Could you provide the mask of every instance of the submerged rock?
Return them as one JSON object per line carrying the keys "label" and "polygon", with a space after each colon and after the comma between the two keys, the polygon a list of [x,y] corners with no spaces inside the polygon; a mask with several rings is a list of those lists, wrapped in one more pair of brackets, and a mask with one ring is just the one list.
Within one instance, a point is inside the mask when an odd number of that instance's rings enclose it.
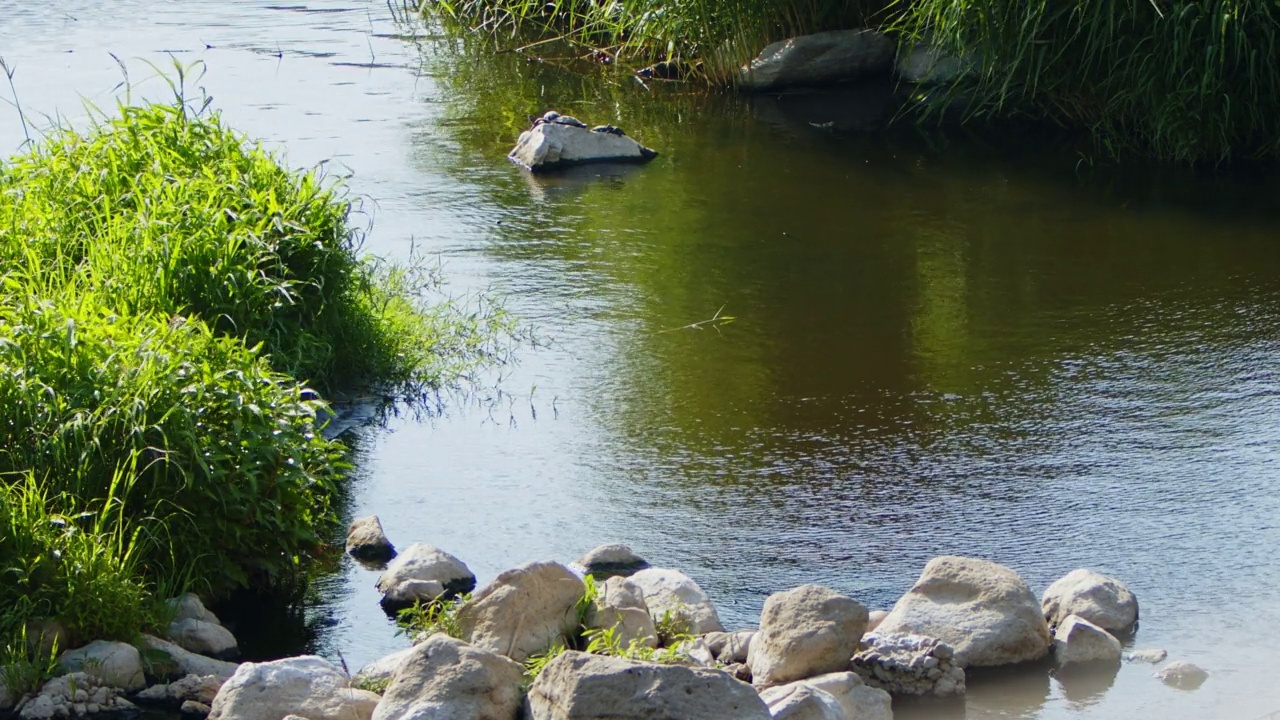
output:
{"label": "submerged rock", "polygon": [[524,667],[510,659],[472,646],[442,634],[436,634],[411,649],[396,671],[373,715],[373,720],[427,720],[433,718],[448,718],[454,720],[513,720],[519,712]]}
{"label": "submerged rock", "polygon": [[223,684],[212,704],[210,716],[213,720],[278,720],[294,712],[311,720],[370,720],[380,697],[373,693],[352,688],[348,677],[343,670],[316,656],[302,656],[262,663],[245,663]]}
{"label": "submerged rock", "polygon": [[1050,636],[1040,603],[1020,576],[1011,569],[986,560],[943,555],[930,561],[915,584],[899,601],[877,629],[880,635],[913,634],[936,638],[955,649],[956,664],[962,666],[997,666],[1037,660],[1048,654]]}
{"label": "submerged rock", "polygon": [[638,585],[623,577],[617,576],[610,578],[599,586],[598,596],[585,616],[586,626],[591,629],[613,629],[616,638],[623,648],[629,647],[633,642],[640,647],[656,647],[658,643],[657,632],[642,590]]}
{"label": "submerged rock", "polygon": [[747,663],[752,669],[753,683],[757,685],[777,684],[848,669],[850,660],[857,650],[867,625],[868,613],[865,607],[848,597],[818,585],[806,585],[787,591],[773,594],[765,601],[761,616],[760,628],[751,641]]}
{"label": "submerged rock", "polygon": [[44,685],[37,694],[23,705],[17,716],[23,720],[48,720],[71,717],[128,718],[137,716],[140,712],[136,706],[123,697],[121,690],[104,681],[98,676],[82,672],[74,672],[51,680]]}
{"label": "submerged rock", "polygon": [[773,90],[788,87],[832,84],[888,72],[894,57],[894,44],[887,36],[874,30],[855,29],[823,32],[800,36],[773,43],[764,48],[757,57],[739,71],[738,88],[755,91]]}
{"label": "submerged rock", "polygon": [[376,584],[376,588],[383,593],[382,606],[390,612],[409,607],[416,602],[429,602],[438,598],[447,598],[473,591],[476,583],[475,576],[462,561],[432,545],[414,543],[390,562]]}
{"label": "submerged rock", "polygon": [[84,673],[104,685],[130,692],[142,689],[145,685],[145,681],[141,656],[136,648],[126,643],[97,640],[83,647],[66,652],[59,659],[59,670],[65,673]]}
{"label": "submerged rock", "polygon": [[379,519],[375,514],[353,520],[348,528],[345,545],[345,551],[354,558],[365,561],[386,563],[395,557],[396,550],[385,534]]}
{"label": "submerged rock", "polygon": [[589,163],[610,162],[645,162],[657,156],[657,152],[638,143],[617,128],[606,126],[590,129],[576,119],[550,112],[521,134],[515,147],[508,156],[512,161],[532,171],[537,172]]}
{"label": "submerged rock", "polygon": [[523,662],[533,655],[547,650],[556,640],[575,629],[577,624],[576,605],[586,594],[585,583],[566,566],[552,562],[533,562],[505,571],[472,597],[458,612],[458,622],[464,638],[476,647],[506,656],[517,662]]}
{"label": "submerged rock", "polygon": [[532,720],[656,720],[660,718],[686,720],[769,720],[770,714],[764,702],[751,687],[718,670],[649,664],[619,658],[568,651],[550,661],[529,689],[526,716]]}
{"label": "submerged rock", "polygon": [[1106,630],[1076,615],[1069,615],[1056,627],[1053,643],[1055,661],[1060,665],[1079,663],[1098,663],[1119,664],[1122,653],[1121,643]]}
{"label": "submerged rock", "polygon": [[583,570],[584,574],[592,575],[597,581],[603,581],[615,576],[629,576],[650,566],[649,562],[632,551],[631,547],[621,544],[608,544],[596,547],[577,560],[572,564]]}
{"label": "submerged rock", "polygon": [[1209,675],[1207,671],[1187,661],[1178,660],[1170,663],[1156,673],[1156,677],[1166,684],[1180,689],[1191,690],[1196,689],[1206,681]]}
{"label": "submerged rock", "polygon": [[864,637],[864,647],[852,659],[853,670],[871,687],[878,688],[896,696],[932,696],[945,697],[964,694],[966,690],[965,672],[954,660],[954,649],[936,639],[919,635],[881,634],[877,632]]}
{"label": "submerged rock", "polygon": [[668,615],[685,625],[689,634],[700,635],[724,630],[714,606],[707,595],[692,578],[676,570],[659,568],[649,568],[633,575],[629,578],[643,590],[645,600],[655,620],[661,620]]}
{"label": "submerged rock", "polygon": [[1055,627],[1072,614],[1079,617],[1114,634],[1124,634],[1132,630],[1139,617],[1138,601],[1132,592],[1120,581],[1086,569],[1077,569],[1050,585],[1042,596],[1042,607],[1047,623]]}

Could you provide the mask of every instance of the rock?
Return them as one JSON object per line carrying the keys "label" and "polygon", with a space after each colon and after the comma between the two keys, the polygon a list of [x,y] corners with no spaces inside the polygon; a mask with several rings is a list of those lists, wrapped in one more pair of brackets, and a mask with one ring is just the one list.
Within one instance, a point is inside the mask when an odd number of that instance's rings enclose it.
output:
{"label": "rock", "polygon": [[237,641],[230,631],[219,624],[191,618],[184,618],[173,621],[167,631],[169,639],[185,650],[202,655],[219,659],[225,659],[238,656],[239,652]]}
{"label": "rock", "polygon": [[373,715],[373,720],[431,720],[435,718],[454,720],[514,720],[520,709],[523,667],[510,659],[472,646],[442,634],[436,634],[411,649],[408,656],[396,671]]}
{"label": "rock", "polygon": [[532,655],[545,651],[562,636],[575,630],[577,625],[576,605],[585,595],[586,587],[583,581],[566,566],[552,562],[533,562],[503,572],[462,606],[458,613],[458,622],[464,639],[479,648],[506,656],[522,663]]}
{"label": "rock", "polygon": [[655,620],[661,620],[668,615],[686,626],[687,632],[697,635],[724,630],[714,607],[705,592],[690,578],[677,570],[656,568],[649,568],[636,573],[628,578],[642,589],[646,603]]}
{"label": "rock", "polygon": [[463,562],[457,558],[433,546],[424,544],[414,544],[398,555],[388,565],[376,584],[377,589],[383,593],[382,605],[390,612],[412,606],[417,601],[427,602],[442,597],[447,598],[470,592],[475,588],[475,577]]}
{"label": "rock", "polygon": [[592,629],[614,629],[618,641],[623,648],[627,648],[634,642],[637,646],[654,648],[658,645],[657,633],[642,591],[638,585],[623,577],[615,576],[608,579],[598,587],[598,596],[585,616],[586,626]]}
{"label": "rock", "polygon": [[210,716],[213,720],[282,720],[287,714],[296,713],[312,720],[369,720],[381,697],[373,693],[351,688],[349,678],[341,669],[316,656],[302,656],[262,663],[244,663],[224,684],[213,701]]}
{"label": "rock", "polygon": [[346,553],[357,559],[374,562],[388,562],[396,556],[395,548],[386,536],[379,519],[375,514],[353,520],[348,528],[345,546]]}
{"label": "rock", "polygon": [[1096,625],[1075,615],[1068,615],[1056,628],[1053,643],[1054,658],[1059,665],[1099,662],[1117,664],[1121,661],[1122,649],[1121,643],[1107,631]]}
{"label": "rock", "polygon": [[1129,589],[1120,581],[1086,569],[1077,569],[1050,585],[1043,595],[1041,603],[1044,615],[1050,626],[1056,626],[1071,615],[1075,615],[1114,634],[1128,633],[1138,621],[1139,611],[1137,599]]}
{"label": "rock", "polygon": [[752,678],[749,666],[744,663],[733,663],[723,668],[724,672],[745,683],[751,683]]}
{"label": "rock", "polygon": [[135,699],[139,702],[176,707],[188,701],[193,701],[207,705],[211,704],[225,680],[214,676],[204,676],[188,675],[174,682],[154,685],[138,693]]}
{"label": "rock", "polygon": [[1195,689],[1202,685],[1208,677],[1207,671],[1187,661],[1178,660],[1170,663],[1156,673],[1154,675],[1166,684],[1180,689],[1191,690]]}
{"label": "rock", "polygon": [[98,640],[80,648],[63,653],[59,660],[59,670],[63,673],[84,673],[96,679],[99,683],[130,692],[139,690],[146,686],[141,656],[137,649],[125,643]]}
{"label": "rock", "polygon": [[792,86],[823,85],[848,81],[888,71],[893,61],[894,44],[887,36],[874,30],[856,29],[831,31],[796,37],[773,43],[764,48],[757,57],[739,71],[738,88],[755,91],[773,90]]}
{"label": "rock", "polygon": [[773,594],[765,601],[761,616],[760,628],[751,641],[747,663],[752,669],[754,685],[768,685],[785,683],[827,673],[846,670],[852,657],[857,650],[867,624],[868,614],[866,608],[852,599],[818,585],[806,585],[787,591]]}
{"label": "rock", "polygon": [[917,582],[899,601],[877,629],[877,635],[913,634],[936,638],[955,649],[956,664],[962,666],[997,666],[1041,659],[1048,653],[1049,630],[1037,600],[1020,576],[1009,568],[984,560],[944,555],[929,561]]}
{"label": "rock", "polygon": [[1156,664],[1163,661],[1167,656],[1167,652],[1162,649],[1149,649],[1143,650],[1135,651],[1124,656],[1124,660],[1131,663],[1141,663]]}
{"label": "rock", "polygon": [[839,703],[847,720],[893,720],[892,699],[888,692],[866,685],[857,674],[849,672],[827,674],[803,680],[799,683],[827,692]]}
{"label": "rock", "polygon": [[109,713],[118,717],[136,715],[139,709],[124,698],[120,690],[110,686],[98,677],[84,672],[74,672],[51,680],[44,685],[37,694],[21,707],[18,716],[22,720],[49,720],[53,718],[80,717],[88,715],[90,701],[97,707],[97,714]]}
{"label": "rock", "polygon": [[180,707],[180,714],[187,718],[206,718],[212,711],[210,704],[192,700],[187,700],[182,703]]}
{"label": "rock", "polygon": [[709,633],[705,637],[708,641],[708,646],[715,655],[718,661],[724,664],[746,663],[748,658],[750,645],[757,631],[751,630],[745,630],[732,633]]}
{"label": "rock", "polygon": [[53,655],[56,650],[60,651],[76,645],[73,637],[69,630],[57,620],[46,618],[31,619],[25,623],[25,631],[29,647],[41,657],[48,657]]}
{"label": "rock", "polygon": [[0,715],[12,709],[15,705],[18,699],[15,693],[7,685],[4,677],[0,674]]}
{"label": "rock", "polygon": [[218,625],[222,624],[216,615],[207,609],[198,596],[193,593],[186,593],[180,596],[167,600],[166,604],[174,613],[172,620],[177,621],[187,619],[191,619]]}
{"label": "rock", "polygon": [[844,709],[836,699],[828,693],[803,683],[798,682],[764,689],[761,694],[774,720],[845,720]]}
{"label": "rock", "polygon": [[521,134],[515,147],[508,156],[512,161],[534,172],[590,163],[607,162],[645,162],[657,156],[657,152],[640,144],[626,135],[603,130],[591,130],[577,125],[554,122],[538,122],[531,129]]}
{"label": "rock", "polygon": [[888,611],[880,610],[874,610],[869,613],[867,632],[874,632],[888,615]]}
{"label": "rock", "polygon": [[572,564],[583,570],[584,574],[590,574],[599,582],[615,576],[630,576],[636,572],[650,567],[648,561],[634,553],[630,547],[620,544],[608,544],[594,548]]}
{"label": "rock", "polygon": [[678,646],[679,651],[689,658],[690,662],[695,665],[708,668],[715,668],[717,663],[715,655],[712,653],[705,640],[700,637],[691,641],[686,641]]}
{"label": "rock", "polygon": [[944,697],[964,694],[966,689],[965,672],[954,660],[954,649],[936,639],[917,635],[885,634],[877,633],[864,636],[864,648],[852,658],[852,668],[868,686],[883,690],[895,696],[935,696]]}
{"label": "rock", "polygon": [[231,677],[238,669],[238,664],[209,658],[186,650],[170,642],[144,634],[137,647],[149,668],[148,672],[154,676],[181,677],[186,675],[207,676],[211,675],[223,680]]}
{"label": "rock", "polygon": [[567,651],[550,661],[529,689],[527,711],[528,720],[769,720],[768,708],[752,688],[721,671],[681,666],[648,664],[619,658]]}
{"label": "rock", "polygon": [[414,651],[414,647],[409,647],[373,661],[361,668],[352,681],[353,686],[368,690],[373,686],[384,686],[392,680],[397,669]]}
{"label": "rock", "polygon": [[973,61],[954,56],[921,41],[908,47],[898,55],[895,65],[895,73],[901,80],[922,85],[939,85],[950,84],[975,72],[976,68]]}

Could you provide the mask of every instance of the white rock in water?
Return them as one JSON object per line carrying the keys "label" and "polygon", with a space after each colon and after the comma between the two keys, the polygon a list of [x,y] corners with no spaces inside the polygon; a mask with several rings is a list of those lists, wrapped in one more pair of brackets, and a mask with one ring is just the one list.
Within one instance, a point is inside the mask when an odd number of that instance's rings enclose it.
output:
{"label": "white rock in water", "polygon": [[640,144],[630,137],[601,130],[595,130],[554,122],[538,122],[533,128],[521,134],[516,146],[508,156],[512,161],[534,172],[588,163],[605,162],[640,162],[647,161],[657,156],[657,152]]}
{"label": "white rock in water", "polygon": [[1171,662],[1154,675],[1168,685],[1182,689],[1191,690],[1199,687],[1208,677],[1207,671],[1187,661],[1180,660]]}
{"label": "white rock in water", "polygon": [[1112,633],[1125,633],[1132,629],[1139,616],[1138,601],[1132,592],[1120,581],[1086,569],[1077,569],[1056,581],[1047,588],[1041,599],[1042,608],[1047,621],[1053,627],[1064,621],[1067,616],[1075,615]]}
{"label": "white rock in water", "polygon": [[430,601],[441,595],[459,594],[469,592],[475,587],[475,576],[461,560],[431,545],[415,543],[394,558],[380,577],[375,587],[384,594],[383,605],[392,609],[410,606],[417,600]]}
{"label": "white rock in water", "polygon": [[630,547],[620,544],[608,544],[594,548],[570,566],[581,568],[585,574],[591,574],[598,581],[604,581],[610,577],[619,575],[628,576],[640,570],[650,567],[649,563],[643,558],[634,553]]}
{"label": "white rock in water", "polygon": [[645,601],[656,620],[660,621],[667,614],[686,623],[688,632],[695,635],[724,631],[715,608],[706,594],[692,578],[676,570],[659,568],[649,568],[632,575],[629,579],[643,590]]}
{"label": "white rock in water", "polygon": [[1162,649],[1150,649],[1146,650],[1138,650],[1124,656],[1125,661],[1132,663],[1141,663],[1156,664],[1163,661],[1167,658],[1167,652]]}
{"label": "white rock in water", "polygon": [[1100,662],[1118,664],[1122,654],[1122,645],[1117,639],[1104,629],[1076,615],[1068,615],[1056,628],[1053,644],[1054,658],[1059,665]]}
{"label": "white rock in water", "polygon": [[738,88],[759,91],[794,86],[823,85],[856,79],[880,72],[887,73],[894,55],[894,43],[884,34],[870,29],[855,29],[823,32],[795,37],[768,45],[746,66],[739,70]]}
{"label": "white rock in water", "polygon": [[386,536],[379,519],[376,515],[370,515],[353,520],[348,528],[345,546],[345,551],[353,557],[362,560],[376,562],[387,562],[395,557],[395,548]]}

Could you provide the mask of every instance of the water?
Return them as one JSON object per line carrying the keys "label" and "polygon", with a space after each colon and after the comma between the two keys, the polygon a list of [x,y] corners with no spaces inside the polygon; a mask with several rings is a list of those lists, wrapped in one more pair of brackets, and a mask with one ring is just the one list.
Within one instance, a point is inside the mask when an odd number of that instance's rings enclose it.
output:
{"label": "water", "polygon": [[[1139,665],[1096,683],[1033,673],[975,681],[964,707],[901,709],[899,717],[1036,718],[1254,718],[1280,708],[1272,667],[1279,638],[1280,390],[1280,220],[1276,181],[1265,176],[1208,177],[1159,169],[1093,170],[1055,142],[925,141],[905,133],[861,133],[874,93],[830,103],[708,97],[679,88],[586,80],[512,56],[453,55],[437,37],[406,40],[382,3],[353,0],[54,3],[1,2],[0,44],[28,118],[45,112],[83,123],[82,98],[108,108],[123,77],[110,52],[126,62],[135,98],[168,93],[145,63],[205,62],[203,84],[231,124],[287,152],[290,163],[346,173],[374,221],[368,250],[402,258],[414,247],[440,257],[455,292],[494,291],[550,343],[504,371],[502,398],[453,407],[443,418],[401,417],[353,432],[358,461],[350,512],[378,514],[395,543],[432,542],[464,558],[482,580],[530,559],[570,560],[600,542],[623,540],[656,563],[685,569],[714,597],[729,627],[752,624],[767,594],[806,582],[822,583],[886,609],[935,554],[958,553],[995,559],[1020,571],[1036,591],[1079,565],[1123,577],[1143,602],[1136,648],[1160,647],[1209,669],[1213,677],[1195,693],[1166,688]],[[524,176],[503,157],[528,115],[552,108],[623,127],[664,154],[644,168],[541,181]],[[347,562],[322,583],[286,647],[264,645],[246,626],[243,642],[257,652],[313,650],[356,666],[403,645],[377,607],[376,574]],[[0,104],[0,147],[16,149],[24,135],[14,108]],[[735,322],[682,327],[714,318],[721,307]],[[834,132],[810,126],[837,119]]]}

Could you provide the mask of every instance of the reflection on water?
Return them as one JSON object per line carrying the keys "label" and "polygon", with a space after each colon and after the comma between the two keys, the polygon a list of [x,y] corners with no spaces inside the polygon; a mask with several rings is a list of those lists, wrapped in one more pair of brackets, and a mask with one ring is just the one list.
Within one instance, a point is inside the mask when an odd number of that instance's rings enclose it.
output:
{"label": "reflection on water", "polygon": [[[402,257],[413,243],[440,255],[458,291],[492,287],[554,343],[509,372],[497,401],[461,406],[432,421],[393,416],[386,429],[359,427],[351,513],[377,513],[395,543],[432,542],[464,558],[483,581],[527,559],[571,559],[600,542],[623,540],[656,563],[683,568],[705,585],[730,627],[753,624],[765,595],[806,582],[822,583],[886,609],[932,556],[951,552],[988,557],[1016,568],[1037,591],[1079,565],[1126,579],[1144,604],[1136,647],[1158,647],[1210,669],[1210,681],[1191,694],[1167,688],[1136,664],[1099,678],[1045,671],[975,677],[962,704],[900,704],[899,717],[1036,718],[1100,717],[1249,718],[1280,708],[1280,690],[1269,680],[1280,623],[1277,443],[1280,439],[1280,224],[1274,178],[1214,177],[1165,170],[1092,168],[1054,139],[920,138],[911,130],[859,132],[880,115],[874,89],[854,88],[834,99],[719,97],[676,86],[577,77],[512,56],[457,55],[438,37],[407,41],[378,1],[315,0],[288,6],[260,2],[126,0],[118,3],[1,3],[0,43],[26,109],[76,117],[80,96],[105,105],[121,75],[108,53],[163,62],[163,52],[209,65],[205,83],[230,123],[287,150],[291,163],[347,171],[375,221],[369,250]],[[573,176],[531,179],[504,158],[528,118],[553,107],[593,123],[614,123],[663,154],[644,168],[582,170]],[[357,666],[402,644],[379,610],[371,572],[348,561],[320,580],[291,641]],[[23,139],[11,107],[0,105],[0,144],[13,149]],[[724,327],[676,330],[723,309],[737,321]],[[136,95],[167,91],[131,61]]]}

